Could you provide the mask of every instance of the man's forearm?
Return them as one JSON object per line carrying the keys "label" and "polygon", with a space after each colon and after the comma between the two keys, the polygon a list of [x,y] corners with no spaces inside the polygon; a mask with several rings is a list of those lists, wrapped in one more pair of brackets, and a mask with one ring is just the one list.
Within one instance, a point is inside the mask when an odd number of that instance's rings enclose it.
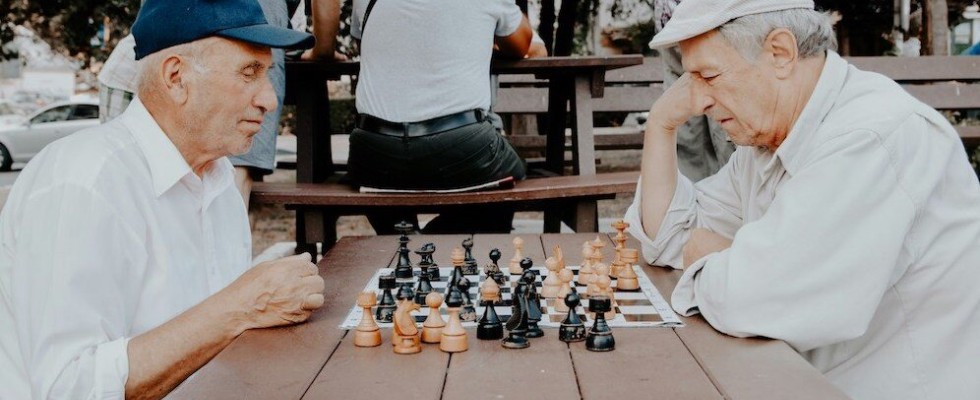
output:
{"label": "man's forearm", "polygon": [[[668,131],[651,121],[647,123],[644,140],[641,168],[641,217],[644,230],[649,238],[656,238],[658,232],[674,194],[677,184],[677,168],[676,131]],[[650,117],[656,117],[651,113]]]}
{"label": "man's forearm", "polygon": [[245,318],[229,310],[234,308],[223,304],[220,297],[213,296],[160,326],[133,338],[128,344],[129,374],[125,387],[126,399],[157,399],[165,396],[178,385],[212,358],[245,330]]}
{"label": "man's forearm", "polygon": [[340,2],[337,0],[314,0],[311,4],[311,13],[313,21],[313,31],[316,41],[313,53],[316,58],[332,58],[335,50],[335,40],[339,27]]}

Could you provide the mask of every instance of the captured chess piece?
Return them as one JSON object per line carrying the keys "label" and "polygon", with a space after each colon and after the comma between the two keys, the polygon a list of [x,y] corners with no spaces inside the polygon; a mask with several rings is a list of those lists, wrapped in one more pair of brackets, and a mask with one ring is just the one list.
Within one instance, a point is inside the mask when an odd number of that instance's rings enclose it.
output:
{"label": "captured chess piece", "polygon": [[481,340],[498,340],[503,338],[503,325],[494,308],[494,304],[499,300],[500,288],[493,279],[486,279],[483,284],[480,291],[484,313],[477,326],[477,338]]}
{"label": "captured chess piece", "polygon": [[382,291],[382,295],[376,310],[376,317],[377,321],[389,323],[392,322],[392,316],[396,308],[396,301],[391,291],[397,287],[396,278],[392,275],[383,275],[379,277],[379,287]]}
{"label": "captured chess piece", "polygon": [[570,292],[564,297],[563,301],[568,311],[566,318],[562,322],[559,329],[559,339],[564,342],[577,342],[585,340],[586,336],[586,330],[583,322],[578,315],[576,310],[581,301],[579,295],[574,292]]}
{"label": "captured chess piece", "polygon": [[512,275],[517,275],[521,274],[520,265],[519,266],[520,261],[524,258],[523,254],[524,240],[520,237],[515,237],[513,240],[513,244],[515,252],[513,257],[510,260],[508,272]]}
{"label": "captured chess piece", "polygon": [[400,223],[394,225],[395,230],[402,234],[399,239],[398,260],[395,270],[395,277],[398,279],[408,279],[412,278],[412,266],[409,257],[410,251],[407,246],[410,240],[407,235],[413,230],[414,226],[405,221],[401,221]]}
{"label": "captured chess piece", "polygon": [[449,321],[446,327],[442,331],[440,339],[440,350],[451,353],[467,351],[468,347],[467,334],[461,323],[459,315],[460,308],[463,304],[463,297],[458,287],[450,286],[449,292],[447,296],[446,303],[449,314]]}
{"label": "captured chess piece", "polygon": [[395,354],[414,354],[422,351],[419,333],[414,317],[410,312],[419,310],[420,306],[414,302],[414,295],[410,286],[406,285],[401,287],[397,296],[399,303],[393,317],[393,327],[392,340]]}
{"label": "captured chess piece", "polygon": [[638,277],[632,266],[639,260],[639,253],[638,249],[626,248],[621,251],[623,267],[620,272],[617,278],[617,290],[622,291],[637,291],[640,289]]}
{"label": "captured chess piece", "polygon": [[371,309],[377,301],[377,294],[372,290],[367,290],[360,293],[357,300],[357,305],[362,308],[362,315],[361,320],[356,329],[354,337],[354,345],[360,347],[374,347],[379,346],[382,342],[379,325],[376,323],[372,314]]}
{"label": "captured chess piece", "polygon": [[487,273],[488,277],[492,277],[493,280],[499,285],[505,285],[505,279],[504,275],[499,266],[499,261],[502,255],[499,249],[495,248],[489,252],[489,257],[491,261],[485,268],[485,271],[489,271]]}
{"label": "captured chess piece", "polygon": [[592,351],[601,352],[612,351],[615,347],[615,341],[611,330],[606,321],[604,314],[612,309],[610,299],[605,296],[596,296],[589,299],[589,311],[594,313],[595,317],[592,328],[587,332],[586,339],[586,349]]}
{"label": "captured chess piece", "polygon": [[457,281],[457,286],[462,294],[463,302],[460,312],[460,319],[463,321],[472,322],[477,320],[476,310],[470,297],[470,281],[467,277],[463,276]]}
{"label": "captured chess piece", "polygon": [[436,291],[432,291],[425,298],[426,304],[430,309],[427,317],[423,324],[421,341],[425,343],[439,343],[441,339],[442,329],[446,326],[446,322],[442,318],[439,309],[443,302],[443,296]]}
{"label": "captured chess piece", "polygon": [[473,239],[471,236],[470,238],[464,239],[462,243],[462,246],[465,251],[464,262],[463,269],[462,270],[464,275],[478,275],[478,264],[476,259],[472,256]]}

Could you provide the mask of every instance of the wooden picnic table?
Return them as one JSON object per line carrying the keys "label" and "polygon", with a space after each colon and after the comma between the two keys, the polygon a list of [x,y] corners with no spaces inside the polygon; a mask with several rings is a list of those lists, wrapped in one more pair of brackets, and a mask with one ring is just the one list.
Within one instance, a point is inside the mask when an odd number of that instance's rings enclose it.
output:
{"label": "wooden picnic table", "polygon": [[[425,345],[421,354],[399,355],[393,353],[390,342],[391,329],[383,329],[383,345],[373,348],[355,348],[352,333],[339,328],[367,281],[379,268],[393,266],[398,236],[344,237],[319,261],[320,274],[326,280],[325,305],[313,314],[309,321],[295,326],[247,331],[172,393],[171,398],[207,399],[394,398],[404,399],[579,398],[756,399],[833,399],[846,397],[784,342],[760,338],[738,339],[718,333],[700,317],[682,318],[687,326],[678,328],[615,328],[616,350],[604,354],[586,351],[583,343],[566,344],[557,339],[557,329],[546,329],[544,338],[533,339],[529,349],[507,351],[496,341],[476,340],[474,328],[468,329],[469,351],[450,355],[439,350],[437,345]],[[575,250],[596,234],[530,234],[521,236],[525,241],[525,254],[540,262],[556,243],[561,245],[569,263],[580,263],[581,257]],[[468,236],[461,235],[411,236],[410,249],[430,241],[436,244],[435,262],[450,266],[451,249]],[[501,248],[505,261],[511,257],[513,235],[475,235],[473,252],[482,266],[491,247]],[[681,272],[664,268],[644,266],[644,272],[667,299]],[[609,249],[612,245],[610,237],[603,234]],[[632,238],[627,247],[639,247]]]}

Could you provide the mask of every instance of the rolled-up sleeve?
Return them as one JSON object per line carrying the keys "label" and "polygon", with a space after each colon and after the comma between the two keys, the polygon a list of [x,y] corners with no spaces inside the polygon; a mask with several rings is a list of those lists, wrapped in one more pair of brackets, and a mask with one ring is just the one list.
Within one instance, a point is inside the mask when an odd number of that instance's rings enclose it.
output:
{"label": "rolled-up sleeve", "polygon": [[122,399],[129,368],[127,348],[129,340],[127,336],[138,296],[133,293],[138,290],[145,262],[144,244],[137,240],[131,227],[125,225],[103,198],[89,188],[72,184],[60,184],[38,191],[23,204],[13,267],[14,279],[10,297],[17,337],[34,398]]}
{"label": "rolled-up sleeve", "polygon": [[857,337],[866,331],[884,293],[901,271],[894,270],[905,239],[915,217],[915,205],[910,195],[903,189],[891,159],[873,132],[856,132],[821,145],[806,164],[782,185],[772,203],[761,218],[746,224],[739,229],[730,248],[704,257],[685,271],[672,295],[672,305],[680,314],[689,315],[699,311],[717,330],[739,337],[760,335],[785,340],[799,352]]}

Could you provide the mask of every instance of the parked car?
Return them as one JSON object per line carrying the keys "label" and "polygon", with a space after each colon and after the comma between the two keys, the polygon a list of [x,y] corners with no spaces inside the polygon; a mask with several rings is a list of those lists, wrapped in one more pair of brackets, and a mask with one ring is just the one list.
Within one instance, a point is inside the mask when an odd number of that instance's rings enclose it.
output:
{"label": "parked car", "polygon": [[79,130],[99,125],[99,116],[98,103],[91,101],[75,101],[73,102],[57,102],[43,108],[11,126],[0,127],[0,171],[9,171],[14,162],[27,162],[49,143],[69,135]]}

